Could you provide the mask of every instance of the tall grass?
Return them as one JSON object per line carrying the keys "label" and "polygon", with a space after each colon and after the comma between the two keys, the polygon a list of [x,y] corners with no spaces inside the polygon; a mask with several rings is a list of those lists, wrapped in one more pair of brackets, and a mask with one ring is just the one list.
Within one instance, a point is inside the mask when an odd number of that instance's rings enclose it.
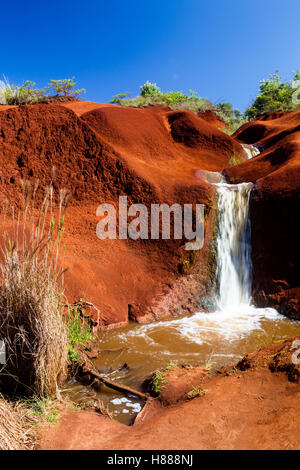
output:
{"label": "tall grass", "polygon": [[69,199],[66,190],[60,190],[57,208],[54,202],[53,182],[47,187],[39,209],[35,207],[38,182],[33,185],[27,181],[22,181],[22,206],[18,211],[7,202],[4,206],[3,215],[4,225],[11,222],[11,230],[4,233],[1,251],[3,256],[0,265],[1,274],[0,297],[0,339],[4,340],[6,347],[7,363],[5,369],[4,385],[8,385],[10,394],[21,389],[40,396],[52,395],[57,391],[59,382],[65,378],[68,358],[66,326],[62,316],[63,300],[63,291],[62,282],[64,270],[59,267],[60,246],[64,227],[64,218]]}

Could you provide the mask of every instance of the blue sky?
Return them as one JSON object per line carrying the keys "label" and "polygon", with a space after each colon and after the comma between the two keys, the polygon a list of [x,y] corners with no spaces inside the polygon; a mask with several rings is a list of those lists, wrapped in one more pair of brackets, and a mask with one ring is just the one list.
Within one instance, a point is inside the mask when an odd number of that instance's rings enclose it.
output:
{"label": "blue sky", "polygon": [[229,101],[243,110],[256,95],[259,79],[266,78],[278,67],[284,79],[290,79],[292,71],[300,67],[300,0],[205,0],[139,0],[66,0],[46,2],[33,0],[23,1],[16,0],[12,3],[2,1],[0,35],[1,43],[0,74],[4,73],[10,81],[20,85],[27,78],[42,86],[52,79],[75,77],[79,86],[88,89],[84,99],[107,103],[116,93],[127,91],[138,94],[140,85],[149,80],[158,84],[164,91],[179,90],[186,92],[191,88],[214,102],[222,100]]}

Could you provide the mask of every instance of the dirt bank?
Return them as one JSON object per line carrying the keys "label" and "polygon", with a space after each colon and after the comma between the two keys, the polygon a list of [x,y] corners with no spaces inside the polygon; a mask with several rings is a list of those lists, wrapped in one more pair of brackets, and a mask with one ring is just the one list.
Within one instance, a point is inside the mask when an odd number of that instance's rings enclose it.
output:
{"label": "dirt bank", "polygon": [[[100,311],[100,325],[127,322],[129,310],[132,318],[142,322],[168,315],[199,310],[201,298],[210,291],[212,277],[211,273],[210,244],[214,217],[213,200],[215,191],[213,186],[195,175],[197,169],[220,171],[226,166],[233,152],[243,153],[239,143],[202,119],[188,111],[172,112],[167,107],[155,107],[144,109],[134,109],[81,101],[74,101],[69,103],[0,108],[0,173],[1,203],[7,198],[17,205],[20,200],[20,179],[39,180],[42,188],[49,184],[52,166],[56,166],[55,189],[66,187],[73,193],[73,199],[66,218],[65,244],[66,250],[64,265],[69,268],[66,278],[66,291],[70,302],[83,298],[97,305]],[[117,207],[119,195],[127,195],[129,206],[133,203],[143,203],[149,208],[151,203],[204,203],[206,207],[206,234],[204,250],[196,254],[184,251],[185,240],[167,241],[141,241],[111,240],[99,241],[96,236],[96,226],[99,220],[96,216],[96,208],[101,203],[110,203]],[[42,189],[37,196],[41,200],[43,193]]]}
{"label": "dirt bank", "polygon": [[[111,450],[124,449],[134,450],[147,449],[281,449],[299,449],[300,443],[299,429],[300,411],[300,390],[299,386],[300,372],[299,366],[292,364],[291,355],[295,351],[292,347],[293,339],[281,343],[275,343],[247,356],[236,365],[225,368],[217,376],[202,369],[172,369],[165,379],[168,383],[162,393],[164,406],[157,400],[152,401],[148,409],[131,428],[91,411],[76,412],[68,409],[63,412],[59,424],[42,430],[39,443],[40,449],[107,449]],[[202,391],[201,396],[191,399],[188,392],[194,390],[193,386]]]}

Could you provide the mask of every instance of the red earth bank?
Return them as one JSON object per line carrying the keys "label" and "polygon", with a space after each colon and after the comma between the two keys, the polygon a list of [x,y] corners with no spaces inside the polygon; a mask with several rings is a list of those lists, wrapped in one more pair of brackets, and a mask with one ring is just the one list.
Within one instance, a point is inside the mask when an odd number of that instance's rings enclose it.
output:
{"label": "red earth bank", "polygon": [[[199,303],[202,296],[208,293],[211,283],[211,266],[207,260],[215,214],[214,199],[215,187],[196,176],[196,170],[223,171],[234,152],[243,155],[242,146],[234,139],[189,111],[171,111],[165,107],[150,107],[146,109],[136,109],[79,101],[61,104],[45,104],[29,106],[0,108],[0,182],[2,203],[7,197],[13,204],[19,204],[21,199],[20,179],[39,180],[42,189],[49,185],[52,166],[56,167],[54,189],[66,188],[74,195],[67,213],[65,237],[66,251],[64,263],[69,269],[66,278],[66,292],[70,302],[83,298],[95,304],[100,310],[100,324],[120,323],[128,321],[128,310],[133,319],[145,321],[167,315],[199,310]],[[101,203],[111,203],[117,208],[119,195],[127,195],[129,206],[133,203],[143,203],[149,208],[151,203],[204,203],[206,207],[206,234],[204,248],[197,253],[184,251],[185,240],[163,241],[98,240],[96,236],[96,226],[99,220],[96,216],[96,208]],[[41,189],[36,197],[41,200],[43,193]]]}

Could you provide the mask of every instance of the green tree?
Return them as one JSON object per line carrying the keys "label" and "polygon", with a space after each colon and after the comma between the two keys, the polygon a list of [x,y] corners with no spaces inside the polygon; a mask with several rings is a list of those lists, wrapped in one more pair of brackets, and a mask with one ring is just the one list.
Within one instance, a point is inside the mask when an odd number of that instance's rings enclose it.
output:
{"label": "green tree", "polygon": [[53,88],[56,95],[61,95],[65,96],[76,97],[83,93],[85,93],[85,89],[75,90],[76,83],[74,80],[74,76],[72,79],[50,80],[51,84],[52,89]]}
{"label": "green tree", "polygon": [[293,73],[294,80],[288,81],[283,81],[279,75],[279,71],[277,69],[274,74],[270,75],[269,79],[260,81],[259,92],[257,96],[249,108],[245,111],[245,115],[250,119],[254,119],[261,115],[277,111],[290,111],[299,107],[298,103],[294,103],[292,97],[297,86],[297,82],[300,78],[300,69]]}
{"label": "green tree", "polygon": [[148,81],[142,86],[140,86],[140,95],[144,97],[152,97],[161,95],[161,89],[154,83]]}
{"label": "green tree", "polygon": [[109,103],[116,104],[121,104],[124,99],[128,98],[131,94],[130,92],[126,92],[124,93],[120,93],[116,95],[114,95],[112,100],[109,101]]}

